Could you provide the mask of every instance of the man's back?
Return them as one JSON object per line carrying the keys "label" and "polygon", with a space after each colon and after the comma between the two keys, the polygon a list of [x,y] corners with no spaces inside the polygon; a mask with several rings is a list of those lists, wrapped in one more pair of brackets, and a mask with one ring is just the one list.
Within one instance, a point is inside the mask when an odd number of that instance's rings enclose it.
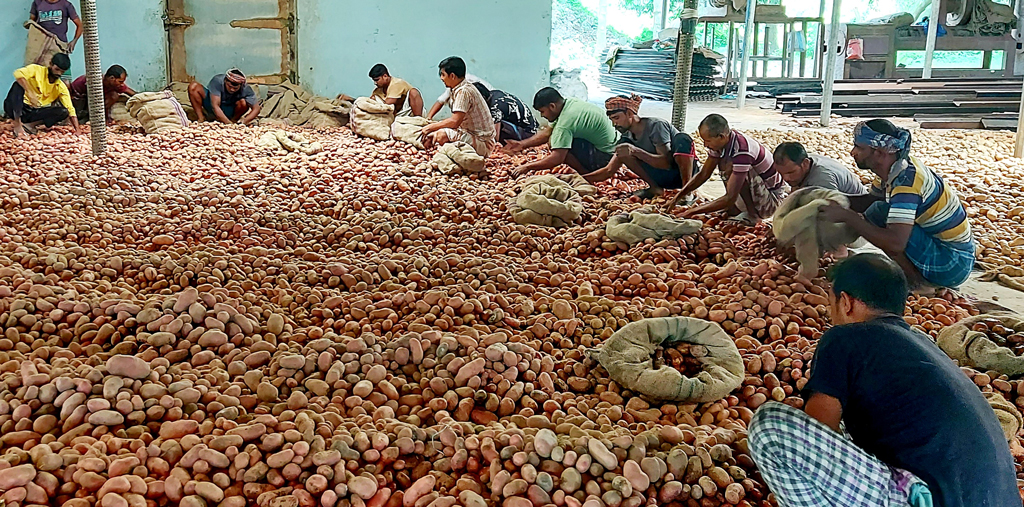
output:
{"label": "man's back", "polygon": [[567,98],[561,114],[554,123],[550,143],[551,149],[567,149],[571,147],[573,138],[584,139],[592,144],[600,151],[606,153],[613,153],[618,136],[617,132],[602,108],[584,101],[572,98]]}
{"label": "man's back", "polygon": [[928,337],[909,328],[901,317],[890,316],[863,323],[835,327],[823,335],[818,345],[806,391],[822,393],[839,399],[843,407],[843,418],[854,443],[886,463],[912,472],[927,483],[939,507],[1021,506],[1009,449],[994,413],[978,389]]}

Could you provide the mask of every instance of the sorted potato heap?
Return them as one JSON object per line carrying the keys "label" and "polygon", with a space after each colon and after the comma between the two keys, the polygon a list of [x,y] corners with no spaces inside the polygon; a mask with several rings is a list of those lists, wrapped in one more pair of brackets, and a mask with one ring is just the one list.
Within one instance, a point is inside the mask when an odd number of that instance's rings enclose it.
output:
{"label": "sorted potato heap", "polygon": [[[766,238],[766,230],[710,221],[698,235],[630,246],[609,241],[604,234],[607,217],[639,207],[622,199],[638,181],[618,178],[584,201],[591,223],[559,229],[513,224],[505,202],[515,193],[506,173],[526,156],[498,154],[489,161],[491,177],[455,177],[418,169],[429,162],[428,154],[398,142],[361,139],[344,129],[304,134],[324,151],[268,155],[252,145],[264,132],[204,125],[165,135],[142,136],[116,131],[105,156],[92,159],[81,139],[59,129],[23,142],[0,141],[0,328],[0,497],[10,506],[364,507],[541,506],[598,507],[768,505],[771,498],[750,457],[744,430],[756,408],[771,398],[797,406],[816,338],[829,326],[824,281],[802,278]],[[631,321],[674,314],[717,321],[734,338],[747,366],[744,386],[721,401],[698,404],[652,404],[615,384],[585,353]],[[964,302],[914,298],[906,319],[929,332],[971,313]],[[982,389],[997,389],[1020,406],[1021,383],[968,372]],[[1002,238],[1020,222],[986,214],[981,234]],[[955,160],[974,140],[960,137],[943,160]],[[1004,178],[975,170],[971,178]]]}

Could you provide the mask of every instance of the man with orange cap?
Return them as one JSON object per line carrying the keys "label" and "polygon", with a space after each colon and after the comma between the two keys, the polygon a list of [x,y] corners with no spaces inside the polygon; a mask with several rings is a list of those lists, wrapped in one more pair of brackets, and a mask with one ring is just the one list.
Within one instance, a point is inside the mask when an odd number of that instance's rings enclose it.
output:
{"label": "man with orange cap", "polygon": [[630,96],[621,95],[609,98],[606,102],[606,113],[615,127],[622,135],[611,162],[592,176],[597,181],[613,177],[623,164],[648,184],[648,188],[637,191],[633,195],[642,199],[650,199],[663,194],[665,189],[682,189],[698,168],[693,140],[689,135],[680,132],[670,123],[662,119],[638,116],[642,98],[634,94]]}

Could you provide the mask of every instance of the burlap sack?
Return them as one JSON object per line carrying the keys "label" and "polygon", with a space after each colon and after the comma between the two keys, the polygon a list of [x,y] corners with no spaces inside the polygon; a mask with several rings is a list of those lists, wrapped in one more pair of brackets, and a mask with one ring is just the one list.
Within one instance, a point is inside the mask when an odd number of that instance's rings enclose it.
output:
{"label": "burlap sack", "polygon": [[800,189],[792,193],[779,207],[773,217],[772,230],[779,244],[786,247],[793,246],[800,266],[799,273],[810,278],[817,274],[820,258],[823,253],[836,250],[857,240],[859,236],[850,226],[844,223],[830,222],[818,217],[820,208],[834,202],[849,209],[849,199],[842,193],[828,189],[811,187]]}
{"label": "burlap sack", "polygon": [[520,191],[530,185],[540,182],[546,182],[552,185],[566,184],[582,196],[590,196],[598,194],[598,189],[592,185],[583,177],[576,173],[568,174],[549,174],[532,176],[517,184],[516,188]]}
{"label": "burlap sack", "polygon": [[264,133],[257,141],[256,145],[261,148],[277,151],[282,150],[289,152],[298,151],[307,155],[318,153],[324,149],[319,142],[310,142],[305,137],[300,134],[287,132],[282,130],[275,130]]}
{"label": "burlap sack", "polygon": [[985,397],[995,412],[1005,436],[1008,441],[1014,440],[1024,424],[1024,419],[1015,405],[1007,400],[1000,394],[996,392],[985,393]]}
{"label": "burlap sack", "polygon": [[629,213],[610,217],[606,226],[606,235],[614,241],[625,243],[631,246],[652,238],[657,241],[668,238],[675,239],[699,232],[704,224],[698,220],[680,220],[671,218],[658,213],[652,213],[648,210],[642,209]]}
{"label": "burlap sack", "polygon": [[112,120],[118,123],[122,123],[135,122],[129,111],[127,105],[127,101],[130,97],[123,94],[119,96],[118,101],[111,106],[110,116]]}
{"label": "burlap sack", "polygon": [[938,346],[950,357],[958,361],[961,366],[967,366],[983,371],[993,370],[1012,377],[1024,375],[1024,357],[1017,356],[1008,348],[997,345],[985,333],[971,330],[972,325],[986,319],[997,319],[1005,326],[1017,332],[1024,331],[1024,319],[1013,313],[998,313],[996,314],[985,314],[967,318],[952,326],[946,327],[939,333],[936,341]]}
{"label": "burlap sack", "polygon": [[414,146],[420,149],[424,149],[421,133],[422,129],[431,122],[424,117],[410,116],[406,117],[397,117],[391,127],[391,137],[397,140],[405,142]]}
{"label": "burlap sack", "polygon": [[484,158],[477,154],[473,147],[462,141],[442,145],[431,160],[431,165],[436,169],[447,175],[466,175],[486,172]]}
{"label": "burlap sack", "polygon": [[[744,377],[744,366],[742,358],[731,337],[717,324],[699,319],[683,317],[650,318],[627,324],[611,336],[600,349],[588,351],[588,355],[599,362],[608,372],[610,377],[622,386],[656,400],[698,402],[710,402],[722,399],[740,386]],[[669,366],[654,369],[652,355],[659,345],[667,345],[683,342],[704,346],[708,354],[700,359],[703,369],[695,378],[686,377],[678,370]]]}
{"label": "burlap sack", "polygon": [[24,57],[24,65],[36,64],[44,66],[48,66],[53,56],[58,53],[68,53],[68,44],[61,41],[54,35],[48,32],[40,25],[33,21],[27,21],[24,25],[28,30],[28,35],[26,49]]}
{"label": "burlap sack", "polygon": [[127,105],[130,115],[141,123],[146,133],[151,134],[155,133],[160,134],[175,130],[183,129],[189,125],[189,121],[183,108],[170,91],[161,92],[146,92],[137,94],[127,101]]}
{"label": "burlap sack", "polygon": [[359,135],[381,141],[390,139],[390,128],[395,119],[394,107],[376,98],[359,97],[351,108],[349,126],[353,132]]}
{"label": "burlap sack", "polygon": [[530,178],[518,195],[509,201],[507,206],[515,222],[524,225],[537,225],[551,227],[567,227],[580,217],[584,209],[581,194],[568,183],[552,175],[545,175]]}

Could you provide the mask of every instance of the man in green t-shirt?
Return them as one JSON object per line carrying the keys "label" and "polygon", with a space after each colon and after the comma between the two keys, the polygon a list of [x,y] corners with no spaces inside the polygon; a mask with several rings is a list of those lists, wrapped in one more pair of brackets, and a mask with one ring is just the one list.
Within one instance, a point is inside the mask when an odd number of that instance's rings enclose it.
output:
{"label": "man in green t-shirt", "polygon": [[[547,87],[539,91],[535,96],[533,106],[552,124],[525,141],[508,141],[506,149],[516,152],[548,143],[552,152],[542,159],[517,167],[511,171],[512,177],[518,177],[529,172],[552,169],[564,162],[593,184],[612,176],[599,171],[611,161],[619,136],[613,125],[601,107],[572,98],[564,99],[555,88]],[[598,172],[595,179],[587,176],[593,172]]]}

